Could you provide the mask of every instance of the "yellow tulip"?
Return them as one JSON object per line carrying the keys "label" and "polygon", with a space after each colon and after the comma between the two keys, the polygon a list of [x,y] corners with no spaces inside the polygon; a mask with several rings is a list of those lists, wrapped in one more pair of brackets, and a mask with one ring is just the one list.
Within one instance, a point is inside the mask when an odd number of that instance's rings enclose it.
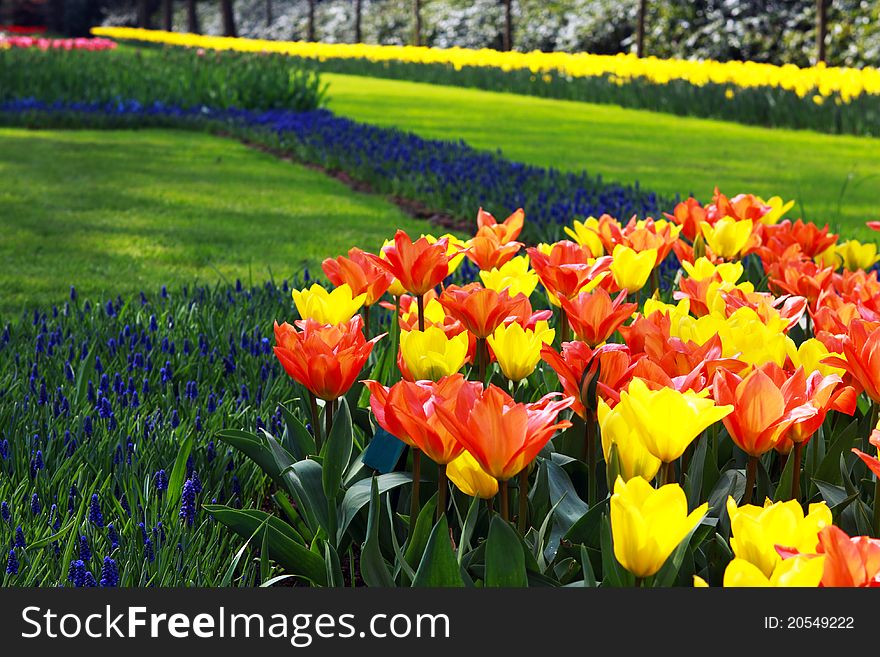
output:
{"label": "yellow tulip", "polygon": [[655,490],[644,478],[636,477],[626,482],[620,477],[615,483],[610,503],[611,525],[615,556],[622,566],[638,578],[645,578],[656,574],[678,546],[702,520],[708,509],[708,503],[703,504],[688,515],[686,494],[678,484],[669,484]]}
{"label": "yellow tulip", "polygon": [[618,243],[614,248],[612,255],[613,260],[610,266],[610,271],[618,287],[633,292],[640,290],[646,283],[656,263],[657,249],[649,249],[639,252]]}
{"label": "yellow tulip", "polygon": [[821,341],[815,338],[809,338],[803,342],[795,349],[789,348],[789,356],[795,368],[803,366],[806,376],[817,370],[824,376],[836,374],[842,377],[845,373],[844,369],[821,363],[822,359],[829,356],[835,356],[845,360],[844,354],[830,351]]}
{"label": "yellow tulip", "polygon": [[838,246],[833,245],[815,256],[814,261],[824,268],[831,267],[836,270],[842,266],[843,260],[841,256],[838,252]]}
{"label": "yellow tulip", "polygon": [[877,252],[877,245],[874,243],[861,243],[855,240],[849,240],[835,248],[842,261],[843,266],[850,271],[865,270],[869,269],[880,260],[880,256]]}
{"label": "yellow tulip", "polygon": [[818,545],[818,531],[832,522],[831,511],[824,502],[809,505],[808,513],[805,517],[802,506],[795,500],[773,503],[768,499],[763,507],[752,505],[737,506],[733,498],[728,497],[727,509],[731,525],[731,547],[736,557],[748,561],[759,569],[769,579],[782,559],[776,550],[777,544],[807,554],[816,553]]}
{"label": "yellow tulip", "polygon": [[400,351],[405,365],[415,380],[436,380],[459,371],[467,358],[469,343],[467,331],[450,338],[440,327],[428,326],[425,331],[402,331],[400,339]]}
{"label": "yellow tulip", "polygon": [[351,287],[347,284],[343,284],[328,292],[325,288],[316,283],[309,288],[292,291],[292,297],[301,318],[314,320],[324,324],[338,324],[346,322],[359,310],[366,298],[366,294],[353,296]]}
{"label": "yellow tulip", "polygon": [[583,222],[575,220],[572,228],[568,227],[564,228],[565,233],[568,235],[578,244],[589,249],[593,257],[598,257],[604,255],[604,247],[602,241],[599,236],[598,229],[599,223],[597,219],[593,217],[589,217]]}
{"label": "yellow tulip", "polygon": [[438,237],[428,234],[421,235],[427,240],[430,245],[441,239],[446,238],[448,246],[447,251],[447,256],[452,256],[448,263],[448,271],[450,275],[459,267],[465,257],[463,251],[468,246],[467,242],[450,233]]}
{"label": "yellow tulip", "polygon": [[665,463],[671,463],[680,457],[689,444],[708,427],[730,414],[734,410],[732,405],[716,406],[713,400],[692,391],[680,392],[672,388],[664,387],[659,390],[650,390],[642,379],[634,378],[626,391],[621,391],[621,401],[615,408],[638,433],[643,444],[651,454]]}
{"label": "yellow tulip", "polygon": [[741,558],[735,558],[728,565],[724,574],[723,587],[817,587],[822,579],[825,557],[798,556],[782,560],[777,564],[769,577],[751,562]]}
{"label": "yellow tulip", "polygon": [[540,352],[544,345],[552,343],[555,336],[555,330],[550,329],[547,321],[538,321],[534,329],[525,329],[519,324],[514,322],[506,326],[503,324],[497,327],[493,334],[489,336],[487,340],[503,373],[509,380],[517,382],[529,376],[534,370],[540,359]]}
{"label": "yellow tulip", "polygon": [[499,488],[497,479],[484,472],[474,457],[465,450],[460,456],[447,465],[446,475],[459,490],[471,497],[479,497],[483,499],[492,499],[497,493]]}
{"label": "yellow tulip", "polygon": [[[445,310],[436,298],[433,298],[424,305],[424,313],[426,324],[442,325],[446,317]],[[402,322],[416,324],[418,314],[417,303],[413,302],[407,310],[401,313],[401,318]]]}
{"label": "yellow tulip", "polygon": [[689,317],[690,305],[690,300],[686,298],[682,299],[675,305],[666,303],[655,297],[651,297],[645,301],[643,309],[643,316],[648,317],[656,312],[669,315],[673,323],[678,324],[684,317]]}
{"label": "yellow tulip", "polygon": [[757,199],[765,205],[770,206],[771,210],[761,217],[760,222],[766,225],[776,224],[795,204],[794,200],[784,202],[781,197],[775,196],[765,201],[759,198]]}
{"label": "yellow tulip", "polygon": [[710,260],[704,256],[697,259],[692,263],[685,261],[682,262],[682,267],[690,278],[696,281],[700,281],[710,278],[718,274],[723,282],[734,284],[739,280],[743,273],[743,266],[740,262],[715,264]]}
{"label": "yellow tulip", "polygon": [[753,224],[751,220],[738,221],[730,217],[724,217],[712,226],[706,222],[701,223],[701,232],[712,253],[719,257],[726,259],[733,259],[739,256],[749,241],[752,234]]}
{"label": "yellow tulip", "polygon": [[619,474],[625,482],[635,477],[641,477],[647,480],[652,480],[656,475],[661,465],[661,460],[651,454],[645,446],[636,430],[617,409],[611,409],[607,403],[600,398],[598,402],[598,419],[604,456],[606,463],[610,462],[612,445],[616,445],[619,468]]}
{"label": "yellow tulip", "polygon": [[501,292],[504,288],[508,288],[511,297],[521,293],[528,297],[534,292],[539,281],[537,273],[530,269],[529,256],[516,256],[499,268],[494,268],[489,271],[480,271],[479,275],[485,287]]}

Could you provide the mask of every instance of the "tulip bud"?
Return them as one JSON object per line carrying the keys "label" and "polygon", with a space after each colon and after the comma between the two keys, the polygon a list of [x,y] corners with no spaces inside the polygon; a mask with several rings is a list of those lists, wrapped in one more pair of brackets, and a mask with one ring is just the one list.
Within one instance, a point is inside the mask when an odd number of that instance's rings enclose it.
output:
{"label": "tulip bud", "polygon": [[705,242],[701,234],[698,234],[695,239],[693,243],[693,252],[695,261],[701,258],[705,257],[706,251],[705,246]]}

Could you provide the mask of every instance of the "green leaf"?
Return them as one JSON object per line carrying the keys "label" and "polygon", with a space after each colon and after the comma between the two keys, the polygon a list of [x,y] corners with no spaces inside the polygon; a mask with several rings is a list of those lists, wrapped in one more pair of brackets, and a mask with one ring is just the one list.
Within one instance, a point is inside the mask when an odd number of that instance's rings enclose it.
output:
{"label": "green leaf", "polygon": [[845,488],[816,479],[812,481],[818,488],[823,499],[831,510],[836,514],[841,512],[859,495],[858,491],[848,494]]}
{"label": "green leaf", "polygon": [[598,585],[596,579],[586,546],[581,545],[581,564],[584,576],[583,585],[586,588],[594,588]]}
{"label": "green leaf", "polygon": [[686,489],[689,508],[694,508],[699,505],[702,489],[704,474],[704,469],[708,447],[709,437],[704,435],[698,438],[696,445],[691,455],[688,468]]}
{"label": "green leaf", "polygon": [[603,515],[602,521],[600,527],[600,538],[603,573],[602,586],[618,587],[625,586],[630,576],[617,561],[614,553],[610,523],[609,519],[607,515]]}
{"label": "green leaf", "polygon": [[344,587],[344,578],[339,558],[336,551],[329,541],[324,541],[324,559],[326,567],[328,585],[332,587]]}
{"label": "green leaf", "polygon": [[321,527],[326,532],[329,526],[328,507],[322,484],[322,466],[311,458],[291,464],[278,476],[288,492],[296,503],[296,509],[305,519],[307,524],[314,534]]}
{"label": "green leaf", "polygon": [[343,398],[339,399],[340,406],[334,417],[332,428],[322,451],[323,461],[323,488],[325,496],[335,507],[335,499],[340,487],[343,475],[349,464],[351,458],[353,437],[351,417],[347,401]]}
{"label": "green leaf", "polygon": [[183,442],[179,449],[178,454],[169,479],[166,501],[166,508],[175,508],[179,501],[182,491],[182,487],[185,479],[187,462],[192,448],[194,434],[190,433]]}
{"label": "green leaf", "polygon": [[297,460],[301,460],[313,455],[317,454],[315,439],[302,422],[282,403],[281,408],[287,428],[287,440],[285,446],[296,458]]}
{"label": "green leaf", "polygon": [[654,587],[667,587],[672,586],[681,568],[682,563],[689,548],[690,543],[693,536],[702,523],[696,524],[679,544],[670,557],[654,577]]}
{"label": "green leaf", "polygon": [[249,546],[254,537],[267,526],[268,518],[264,520],[244,543],[233,558],[222,579],[220,585],[222,587],[230,586],[233,580],[234,574],[239,562]]}
{"label": "green leaf", "polygon": [[266,440],[253,433],[229,429],[221,431],[215,435],[218,439],[240,451],[257,464],[264,473],[276,481],[280,470]]}
{"label": "green leaf", "polygon": [[374,481],[377,482],[379,493],[381,495],[397,487],[411,483],[411,475],[407,473],[391,473],[358,481],[347,490],[340,507],[341,513],[341,518],[337,532],[337,546],[342,538],[351,522],[361,509],[370,502],[371,490]]}
{"label": "green leaf", "polygon": [[438,501],[437,493],[421,508],[414,527],[407,544],[404,557],[407,563],[414,571],[418,568],[428,544],[429,538],[432,534],[434,518]]}
{"label": "green leaf", "polygon": [[776,488],[776,492],[774,497],[774,501],[781,501],[790,499],[793,479],[794,451],[792,451],[788,457]]}
{"label": "green leaf", "polygon": [[597,504],[593,507],[572,526],[564,538],[565,541],[573,544],[579,544],[594,548],[598,548],[601,540],[600,531],[603,512],[607,507],[604,501]]}
{"label": "green leaf", "polygon": [[578,496],[568,475],[561,466],[550,460],[545,460],[547,471],[551,506],[556,507],[554,515],[554,525],[545,552],[545,557],[548,562],[552,561],[558,548],[559,541],[581,517],[587,513],[589,509],[587,504]]}
{"label": "green leaf", "polygon": [[813,478],[826,482],[833,482],[839,474],[839,457],[853,447],[857,446],[857,442],[859,437],[859,421],[856,419],[847,425],[833,440],[827,448],[825,456],[821,463],[813,474]]}
{"label": "green leaf", "polygon": [[222,505],[205,505],[205,509],[220,522],[248,540],[264,521],[267,525],[266,531],[268,536],[267,545],[270,557],[283,567],[288,573],[301,577],[318,586],[326,586],[327,582],[325,565],[323,559],[298,542],[297,536],[287,524],[279,518],[255,509],[247,509],[241,510]]}
{"label": "green leaf", "polygon": [[[444,587],[465,587],[460,571],[460,567],[451,545],[448,525],[445,515],[442,515],[431,532],[413,582],[413,587],[427,588]],[[417,523],[421,521],[423,513],[420,513]]]}
{"label": "green leaf", "polygon": [[471,549],[471,538],[473,534],[479,514],[481,498],[475,496],[469,499],[471,500],[468,511],[461,529],[461,534],[459,542],[458,557],[459,564],[465,553]]}
{"label": "green leaf", "polygon": [[491,521],[486,544],[486,563],[485,586],[490,587],[528,587],[528,582],[525,560],[522,544],[512,526],[498,515],[494,515]]}
{"label": "green leaf", "polygon": [[395,583],[387,564],[381,552],[379,537],[379,530],[381,506],[378,483],[374,478],[371,482],[371,494],[368,521],[367,538],[361,553],[360,564],[361,574],[367,586],[382,587],[394,587]]}

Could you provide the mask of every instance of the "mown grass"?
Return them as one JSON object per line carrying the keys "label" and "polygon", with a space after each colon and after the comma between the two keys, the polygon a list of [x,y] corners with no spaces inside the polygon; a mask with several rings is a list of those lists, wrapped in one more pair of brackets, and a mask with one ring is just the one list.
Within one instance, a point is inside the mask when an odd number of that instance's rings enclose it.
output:
{"label": "mown grass", "polygon": [[35,131],[4,129],[0,131],[0,257],[0,315],[11,315],[27,308],[63,301],[71,285],[87,296],[126,294],[167,284],[244,280],[258,282],[272,276],[279,281],[306,267],[317,267],[323,258],[345,252],[354,244],[376,249],[398,227],[424,233],[428,224],[409,218],[395,206],[378,197],[357,193],[323,173],[281,161],[228,139],[181,131]]}
{"label": "mown grass", "polygon": [[664,195],[693,195],[702,200],[709,200],[716,185],[728,195],[749,191],[766,197],[777,195],[800,202],[794,213],[817,223],[830,223],[849,236],[873,239],[874,234],[864,228],[864,221],[880,219],[880,139],[820,134],[814,132],[759,128],[711,120],[681,117],[617,107],[356,76],[324,74],[323,79],[329,82],[330,109],[360,121],[409,130],[430,138],[462,139],[478,149],[500,149],[510,159],[568,170],[586,169],[610,180],[635,183]]}

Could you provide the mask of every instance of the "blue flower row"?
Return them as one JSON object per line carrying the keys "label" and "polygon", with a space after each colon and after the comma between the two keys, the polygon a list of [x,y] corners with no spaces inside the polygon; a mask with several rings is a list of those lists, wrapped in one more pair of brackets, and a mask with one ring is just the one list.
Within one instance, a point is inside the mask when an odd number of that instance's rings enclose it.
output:
{"label": "blue flower row", "polygon": [[300,160],[344,173],[371,186],[374,191],[417,201],[434,211],[469,221],[481,205],[499,216],[523,206],[527,213],[527,240],[555,239],[561,235],[561,226],[579,218],[607,213],[624,221],[633,215],[657,217],[662,210],[672,208],[677,199],[663,199],[639,187],[607,182],[584,171],[577,173],[519,163],[506,159],[501,153],[476,150],[462,141],[455,142],[424,139],[412,133],[360,123],[335,115],[326,109],[304,112],[287,111],[217,110],[206,108],[183,109],[156,103],[146,106],[136,102],[96,103],[49,103],[27,99],[0,104],[0,113],[7,122],[33,117],[84,125],[176,125],[220,129],[294,155]]}

